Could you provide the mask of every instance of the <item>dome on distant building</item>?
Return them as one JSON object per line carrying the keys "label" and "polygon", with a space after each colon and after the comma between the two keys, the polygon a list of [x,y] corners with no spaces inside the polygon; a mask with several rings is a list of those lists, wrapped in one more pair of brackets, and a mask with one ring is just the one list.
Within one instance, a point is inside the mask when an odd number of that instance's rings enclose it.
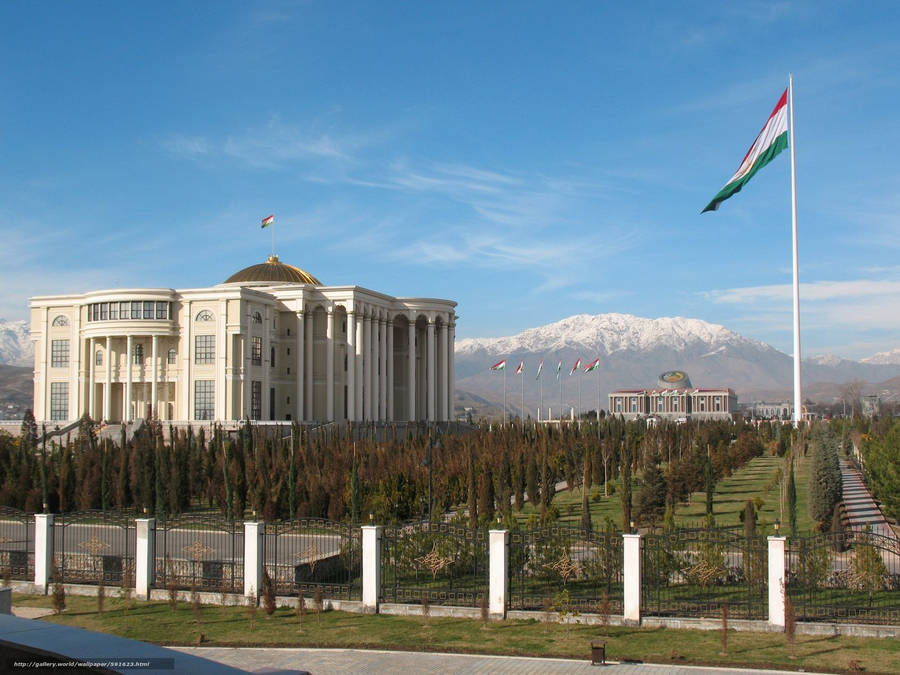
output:
{"label": "dome on distant building", "polygon": [[692,384],[687,374],[682,371],[675,370],[668,371],[660,375],[657,383],[657,387],[663,389],[674,389],[691,388]]}
{"label": "dome on distant building", "polygon": [[316,286],[322,285],[318,279],[297,267],[281,262],[276,255],[272,255],[263,263],[250,266],[243,269],[230,276],[224,283],[268,283],[272,284],[293,283],[310,284]]}

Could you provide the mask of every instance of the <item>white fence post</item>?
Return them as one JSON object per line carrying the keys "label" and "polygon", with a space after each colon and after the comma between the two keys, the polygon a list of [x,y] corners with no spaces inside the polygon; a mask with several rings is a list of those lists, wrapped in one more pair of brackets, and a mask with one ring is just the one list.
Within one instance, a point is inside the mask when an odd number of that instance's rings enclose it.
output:
{"label": "white fence post", "polygon": [[257,521],[244,522],[244,595],[257,600],[261,591],[264,547],[263,543],[265,524]]}
{"label": "white fence post", "polygon": [[381,579],[381,548],[382,526],[362,526],[362,602],[364,610],[368,613],[378,613]]}
{"label": "white fence post", "polygon": [[135,520],[136,526],[135,567],[135,597],[142,600],[148,600],[150,596],[150,589],[155,579],[155,547],[156,531],[154,518],[139,518]]}
{"label": "white fence post", "polygon": [[40,592],[46,594],[48,590],[52,575],[54,558],[54,539],[53,530],[54,516],[50,514],[35,514],[34,555],[34,569],[35,573],[34,582],[35,589]]}
{"label": "white fence post", "polygon": [[624,583],[623,622],[627,624],[639,624],[641,619],[641,534],[623,534],[623,565]]}
{"label": "white fence post", "polygon": [[768,536],[768,621],[771,626],[783,628],[785,624],[786,587],[785,568],[785,537]]}
{"label": "white fence post", "polygon": [[489,530],[489,616],[494,619],[505,619],[508,601],[508,568],[509,546],[509,532],[505,530]]}

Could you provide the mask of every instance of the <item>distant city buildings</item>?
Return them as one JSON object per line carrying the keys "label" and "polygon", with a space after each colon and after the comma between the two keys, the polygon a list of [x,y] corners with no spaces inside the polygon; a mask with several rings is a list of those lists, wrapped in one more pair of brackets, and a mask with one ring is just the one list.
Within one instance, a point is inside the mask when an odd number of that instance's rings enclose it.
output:
{"label": "distant city buildings", "polygon": [[118,422],[150,417],[179,422],[258,420],[341,421],[443,421],[451,419],[455,389],[454,370],[455,302],[449,300],[390,296],[356,286],[325,286],[313,276],[272,256],[266,262],[245,268],[214,287],[182,290],[163,288],[102,290],[79,294],[31,298],[31,336],[35,346],[34,417],[60,424],[75,420],[85,413],[95,420]]}
{"label": "distant city buildings", "polygon": [[609,414],[620,415],[627,420],[642,418],[657,418],[674,421],[685,420],[689,418],[703,420],[731,420],[737,408],[737,397],[734,391],[729,388],[697,388],[693,387],[687,374],[682,371],[669,371],[659,376],[656,387],[652,389],[620,389],[609,393]]}
{"label": "distant city buildings", "polygon": [[768,402],[758,401],[753,403],[749,410],[750,416],[754,419],[792,421],[794,407],[792,403],[787,401],[777,402]]}

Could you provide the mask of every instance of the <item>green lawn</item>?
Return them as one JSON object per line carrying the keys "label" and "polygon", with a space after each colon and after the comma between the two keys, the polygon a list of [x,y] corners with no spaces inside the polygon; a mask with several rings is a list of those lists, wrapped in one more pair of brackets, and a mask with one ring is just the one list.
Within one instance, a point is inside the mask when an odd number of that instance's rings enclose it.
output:
{"label": "green lawn", "polygon": [[[270,618],[260,609],[251,620],[246,608],[203,607],[196,622],[191,606],[181,602],[173,612],[165,602],[135,602],[126,613],[119,599],[106,599],[107,611],[97,615],[95,598],[69,597],[64,615],[46,620],[160,644],[174,645],[197,644],[212,646],[288,646],[399,649],[564,657],[585,660],[590,656],[589,641],[601,637],[608,639],[607,652],[610,659],[666,663],[770,667],[835,672],[863,668],[867,672],[896,672],[900,663],[900,642],[891,639],[797,636],[793,659],[783,634],[727,632],[727,652],[722,653],[721,632],[626,627],[544,624],[532,620],[495,622],[484,626],[477,620],[366,615],[338,612],[308,613],[301,626],[291,610],[280,609]],[[15,594],[14,605],[50,607],[50,597]]]}

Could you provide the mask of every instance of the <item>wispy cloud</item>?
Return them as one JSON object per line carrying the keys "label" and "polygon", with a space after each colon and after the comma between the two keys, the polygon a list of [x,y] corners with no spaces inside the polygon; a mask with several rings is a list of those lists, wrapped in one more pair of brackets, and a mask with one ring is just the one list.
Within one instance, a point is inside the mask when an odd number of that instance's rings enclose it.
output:
{"label": "wispy cloud", "polygon": [[[852,280],[850,281],[822,281],[800,285],[800,296],[803,301],[810,302],[829,300],[840,298],[863,298],[870,297],[883,298],[895,296],[900,297],[900,281],[886,280]],[[768,301],[789,301],[792,297],[792,285],[782,284],[708,291],[703,295],[715,303],[745,304]]]}

